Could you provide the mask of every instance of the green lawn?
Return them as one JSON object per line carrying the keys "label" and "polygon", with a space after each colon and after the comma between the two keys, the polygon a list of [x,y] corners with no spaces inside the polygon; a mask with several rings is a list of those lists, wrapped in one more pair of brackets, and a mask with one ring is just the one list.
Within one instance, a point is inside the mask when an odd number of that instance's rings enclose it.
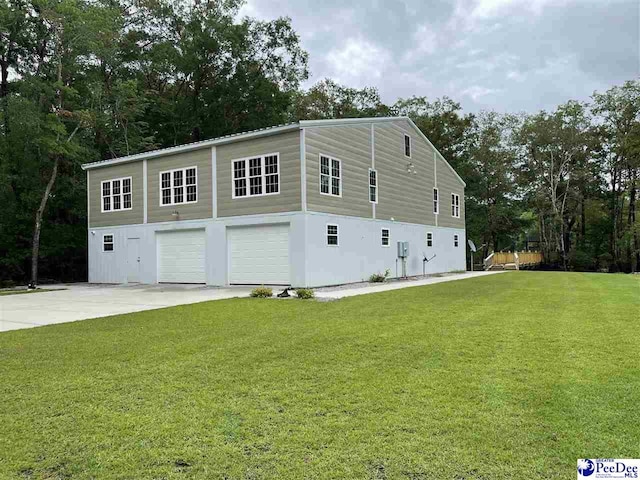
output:
{"label": "green lawn", "polygon": [[379,478],[426,479],[575,478],[577,457],[640,458],[640,278],[627,275],[515,272],[468,280],[413,288],[328,302],[240,299],[213,302],[0,334],[0,478],[162,479],[204,478]]}
{"label": "green lawn", "polygon": [[[23,289],[19,290],[0,290],[0,296],[14,295],[23,294],[39,293],[44,292],[51,291],[54,289],[39,288],[38,289],[32,290]],[[60,290],[65,290],[63,289],[57,289]]]}

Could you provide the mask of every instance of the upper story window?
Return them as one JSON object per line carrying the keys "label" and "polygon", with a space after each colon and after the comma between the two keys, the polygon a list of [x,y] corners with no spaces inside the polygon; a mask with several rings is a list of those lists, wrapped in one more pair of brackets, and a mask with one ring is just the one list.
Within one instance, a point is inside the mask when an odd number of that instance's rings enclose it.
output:
{"label": "upper story window", "polygon": [[411,156],[411,138],[410,136],[405,134],[404,137],[404,146],[405,156],[410,158]]}
{"label": "upper story window", "polygon": [[458,247],[459,245],[459,236],[458,234],[454,234],[454,247]]}
{"label": "upper story window", "polygon": [[457,194],[452,193],[451,196],[451,211],[452,217],[459,218],[460,218],[460,196]]}
{"label": "upper story window", "polygon": [[369,199],[371,203],[377,203],[377,171],[373,169],[369,169]]}
{"label": "upper story window", "polygon": [[102,181],[101,186],[102,203],[101,208],[102,212],[109,212],[127,210],[132,209],[132,194],[131,190],[132,182],[132,177],[122,178]]}
{"label": "upper story window", "polygon": [[324,155],[320,154],[320,193],[325,195],[340,196],[342,192],[341,187],[341,161],[337,159]]}
{"label": "upper story window", "polygon": [[426,246],[429,247],[433,247],[433,233],[431,232],[427,232],[426,237]]}
{"label": "upper story window", "polygon": [[111,234],[106,234],[104,235],[103,236],[103,252],[110,252],[114,250],[114,236]]}
{"label": "upper story window", "polygon": [[232,198],[238,198],[278,194],[280,190],[279,163],[279,152],[266,155],[234,160],[232,162],[233,179]]}
{"label": "upper story window", "polygon": [[160,205],[164,206],[180,204],[197,203],[197,166],[180,169],[176,169],[168,171],[160,172]]}
{"label": "upper story window", "polygon": [[327,227],[327,245],[332,246],[338,246],[338,225],[332,224],[328,224]]}
{"label": "upper story window", "polygon": [[384,246],[388,247],[390,244],[390,230],[388,229],[382,229],[381,232],[381,245]]}
{"label": "upper story window", "polygon": [[433,213],[435,214],[439,214],[439,205],[438,188],[434,188],[433,191]]}

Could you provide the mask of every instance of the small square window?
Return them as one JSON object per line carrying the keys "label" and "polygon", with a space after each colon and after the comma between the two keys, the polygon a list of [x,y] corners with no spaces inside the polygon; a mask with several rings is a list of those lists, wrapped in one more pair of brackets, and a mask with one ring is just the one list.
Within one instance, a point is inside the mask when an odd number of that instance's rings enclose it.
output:
{"label": "small square window", "polygon": [[338,246],[338,225],[327,225],[327,245],[332,246]]}
{"label": "small square window", "polygon": [[431,232],[427,232],[426,237],[426,246],[429,247],[433,247],[433,233]]}
{"label": "small square window", "polygon": [[458,247],[459,245],[459,236],[456,234],[454,234],[454,247]]}
{"label": "small square window", "polygon": [[388,247],[390,243],[390,233],[389,229],[382,229],[381,232],[381,245],[384,246]]}
{"label": "small square window", "polygon": [[113,235],[109,234],[110,235],[103,235],[103,251],[106,252],[110,252],[114,250],[114,239]]}

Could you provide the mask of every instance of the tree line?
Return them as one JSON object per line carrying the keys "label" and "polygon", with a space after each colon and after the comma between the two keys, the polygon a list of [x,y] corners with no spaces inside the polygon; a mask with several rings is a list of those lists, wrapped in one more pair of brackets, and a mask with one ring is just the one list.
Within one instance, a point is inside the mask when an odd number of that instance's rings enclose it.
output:
{"label": "tree line", "polygon": [[636,213],[640,143],[640,82],[630,81],[593,96],[590,102],[570,101],[552,111],[533,114],[465,113],[454,99],[414,97],[386,105],[375,88],[350,88],[326,79],[305,90],[300,87],[309,76],[308,57],[288,17],[264,22],[238,15],[242,0],[1,0],[0,9],[0,281],[24,281],[34,278],[68,281],[86,279],[86,178],[80,164],[305,119],[408,115],[467,182],[466,205],[468,235],[487,252],[539,245],[549,265],[561,269],[635,271],[640,260],[639,228]]}

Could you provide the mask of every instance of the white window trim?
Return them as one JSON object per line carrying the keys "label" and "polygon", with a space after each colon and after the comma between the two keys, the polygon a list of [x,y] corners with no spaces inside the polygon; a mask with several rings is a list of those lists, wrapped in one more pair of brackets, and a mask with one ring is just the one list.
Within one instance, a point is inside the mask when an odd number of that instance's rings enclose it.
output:
{"label": "white window trim", "polygon": [[[325,231],[325,238],[326,246],[331,247],[338,247],[340,243],[339,240],[339,226],[336,224],[326,224]],[[328,229],[331,225],[336,227],[336,244],[329,244],[328,239],[329,236]]]}
{"label": "white window trim", "polygon": [[[439,204],[440,198],[439,191],[437,187],[434,187],[433,190],[432,195],[433,211],[434,215],[439,215]],[[437,199],[434,203],[433,198],[433,193],[436,193],[437,197]]]}
{"label": "white window trim", "polygon": [[[369,180],[368,178],[369,185],[368,192],[369,198],[369,202],[373,204],[377,204],[378,202],[378,179],[377,170],[373,168],[369,168]],[[371,199],[370,190],[371,186],[375,188],[375,199],[373,202]],[[371,172],[375,172],[375,177],[376,181],[375,185],[371,185]]]}
{"label": "white window trim", "polygon": [[[381,231],[381,246],[384,248],[390,248],[391,244],[391,236],[390,229],[388,228],[382,228]],[[386,230],[388,233],[388,238],[387,236],[388,242],[387,246],[386,244],[385,246],[383,242],[384,235],[383,237],[383,232]]]}
{"label": "white window trim", "polygon": [[[253,198],[265,196],[278,195],[281,193],[281,178],[282,174],[281,167],[280,156],[279,152],[274,152],[265,154],[250,156],[242,158],[236,158],[231,160],[231,177],[232,199],[236,199]],[[265,162],[265,158],[271,156],[276,156],[277,160],[278,190],[277,192],[266,193],[266,183]],[[250,191],[249,159],[256,159],[260,157],[261,167],[261,176],[262,194],[251,194]],[[245,161],[245,172],[246,188],[247,194],[243,196],[236,196],[235,189],[234,164],[241,161]]]}
{"label": "white window trim", "polygon": [[[102,235],[102,252],[105,253],[113,253],[115,250],[115,238],[113,234],[111,233],[107,233]],[[112,240],[110,243],[113,247],[112,250],[105,250],[105,237],[107,237],[110,236]]]}
{"label": "white window trim", "polygon": [[[410,135],[406,134],[404,134],[403,146],[404,154],[406,158],[412,158],[412,139]],[[407,137],[409,140],[409,155],[406,155],[406,141]]]}
{"label": "white window trim", "polygon": [[[427,232],[426,231],[425,241],[427,248],[433,248],[435,243],[434,240],[433,232],[429,232],[431,231]],[[429,235],[431,238],[431,245],[429,245]]]}
{"label": "white window trim", "polygon": [[[190,167],[178,168],[159,172],[159,207],[168,207],[178,205],[193,204],[197,203],[199,198],[198,177],[198,170],[197,166],[188,166]],[[177,171],[183,171],[183,182],[182,186],[184,189],[183,197],[185,201],[177,203],[174,202],[174,194],[175,194],[173,182],[173,173]],[[195,169],[196,201],[187,201],[186,170]],[[162,199],[162,175],[166,173],[170,173],[171,203],[163,204]]]}
{"label": "white window trim", "polygon": [[[101,213],[109,213],[132,210],[133,206],[133,187],[132,176],[124,177],[110,179],[102,181],[100,185],[100,189]],[[123,180],[127,180],[128,179],[130,183],[131,207],[127,208],[122,208],[124,204],[124,197],[122,185]],[[120,181],[120,194],[117,195],[120,197],[120,202],[121,208],[116,210],[113,209],[113,181]],[[104,210],[104,190],[103,185],[106,183],[110,183],[110,196],[109,194],[111,210]]]}
{"label": "white window trim", "polygon": [[[319,160],[318,168],[319,176],[319,185],[318,183],[319,193],[322,195],[341,198],[343,190],[343,179],[342,162],[341,160],[326,154],[320,153],[318,158]],[[322,171],[321,158],[325,157],[329,159],[329,193],[322,193],[322,185],[321,181],[322,175]],[[336,178],[331,175],[332,169],[332,162],[333,160],[337,161],[339,165],[339,195],[332,194],[332,178]]]}
{"label": "white window trim", "polygon": [[[453,218],[460,218],[460,195],[453,192],[451,192],[452,198],[452,202],[451,204],[453,212],[452,215]],[[456,198],[457,200],[457,206],[456,203]]]}
{"label": "white window trim", "polygon": [[458,248],[459,246],[459,236],[458,234],[454,234],[454,248]]}

